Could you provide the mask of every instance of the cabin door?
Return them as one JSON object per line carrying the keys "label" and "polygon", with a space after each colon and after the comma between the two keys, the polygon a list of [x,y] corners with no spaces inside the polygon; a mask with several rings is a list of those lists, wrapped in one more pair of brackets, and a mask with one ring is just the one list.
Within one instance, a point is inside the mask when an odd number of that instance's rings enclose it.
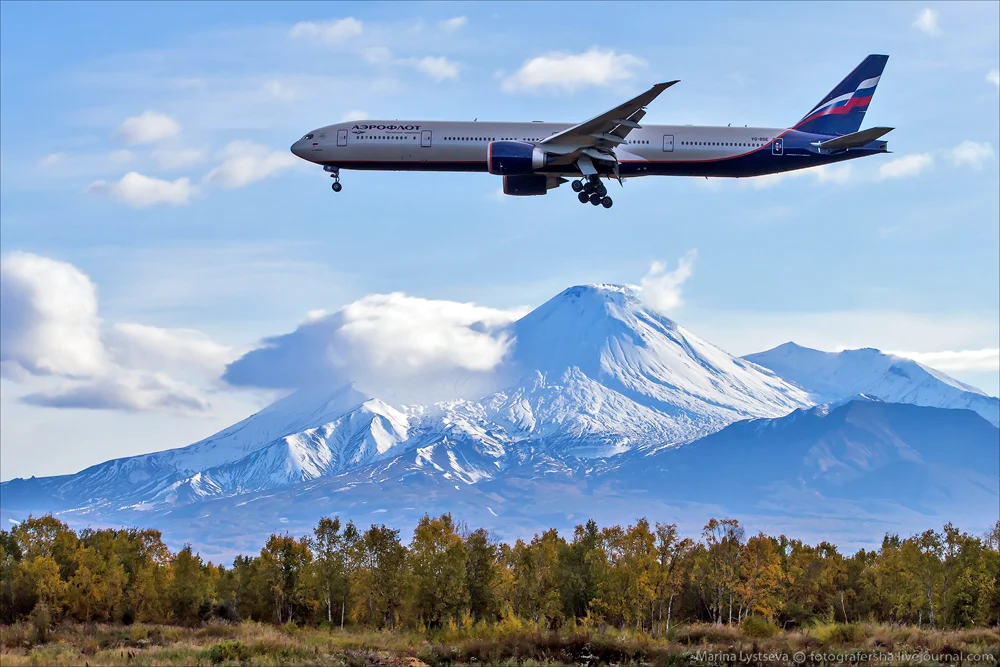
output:
{"label": "cabin door", "polygon": [[674,135],[663,135],[663,152],[673,152],[674,148]]}
{"label": "cabin door", "polygon": [[421,147],[431,147],[432,143],[432,130],[421,130]]}

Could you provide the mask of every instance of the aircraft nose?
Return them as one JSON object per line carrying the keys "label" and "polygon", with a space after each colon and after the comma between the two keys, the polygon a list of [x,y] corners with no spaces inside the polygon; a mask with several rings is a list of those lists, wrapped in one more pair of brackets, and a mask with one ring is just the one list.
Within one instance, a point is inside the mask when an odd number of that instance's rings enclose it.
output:
{"label": "aircraft nose", "polygon": [[304,159],[305,157],[306,147],[303,140],[299,140],[291,145],[290,150],[296,156]]}

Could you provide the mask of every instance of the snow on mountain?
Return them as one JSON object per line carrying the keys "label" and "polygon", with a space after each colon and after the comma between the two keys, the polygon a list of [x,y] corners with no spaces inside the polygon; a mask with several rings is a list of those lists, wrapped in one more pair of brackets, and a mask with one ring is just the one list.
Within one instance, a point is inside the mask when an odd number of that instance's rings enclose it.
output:
{"label": "snow on mountain", "polygon": [[819,403],[842,400],[846,397],[862,394],[873,396],[887,402],[916,404],[925,406],[974,410],[995,426],[1000,425],[1000,399],[990,396],[978,389],[911,360],[868,348],[838,352],[825,352],[804,347],[789,342],[770,350],[745,356],[745,359],[771,370],[779,376],[811,393],[813,401]]}
{"label": "snow on mountain", "polygon": [[434,468],[459,484],[474,484],[534,457],[606,457],[634,449],[651,450],[691,440],[744,418],[780,416],[809,403],[806,393],[758,366],[725,353],[644,306],[632,288],[612,285],[585,285],[566,290],[513,324],[514,349],[496,375],[508,380],[507,388],[476,401],[456,400],[429,406],[392,406],[348,388],[300,390],[215,435],[183,448],[111,461],[69,476],[6,484],[7,497],[45,499],[65,507],[125,506],[146,509],[163,503],[174,506],[207,498],[265,490],[343,473],[404,454],[409,466]]}

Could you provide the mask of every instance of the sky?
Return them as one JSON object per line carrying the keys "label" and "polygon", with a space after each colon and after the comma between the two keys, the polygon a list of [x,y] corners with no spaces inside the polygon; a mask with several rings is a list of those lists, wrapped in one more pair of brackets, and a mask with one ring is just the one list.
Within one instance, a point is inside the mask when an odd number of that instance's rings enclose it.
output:
{"label": "sky", "polygon": [[[597,282],[639,284],[652,304],[693,332],[736,355],[760,351],[788,341],[828,350],[871,346],[913,357],[995,395],[1000,391],[1000,6],[996,3],[801,3],[790,13],[786,3],[614,4],[573,12],[566,3],[46,3],[0,5],[0,303],[4,306],[0,358],[0,479],[70,473],[107,459],[190,444],[254,412],[294,383],[277,371],[273,382],[241,382],[226,366],[279,335],[317,336],[343,366],[378,388],[490,365],[503,355],[502,325],[572,285]],[[870,52],[891,55],[864,124],[897,127],[887,138],[892,152],[831,169],[755,179],[639,179],[614,188],[615,208],[581,207],[567,187],[542,197],[506,198],[490,174],[342,173],[343,193],[332,194],[325,173],[289,154],[289,144],[311,129],[351,118],[583,121],[664,80],[682,80],[650,106],[645,123],[791,126]]]}

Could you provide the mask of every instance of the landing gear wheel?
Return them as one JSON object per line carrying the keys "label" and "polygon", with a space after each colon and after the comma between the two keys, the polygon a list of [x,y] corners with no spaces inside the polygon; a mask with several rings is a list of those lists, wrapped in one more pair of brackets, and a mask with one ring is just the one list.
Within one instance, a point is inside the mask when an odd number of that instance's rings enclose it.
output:
{"label": "landing gear wheel", "polygon": [[584,188],[584,184],[579,180],[574,180],[571,184],[572,190],[575,192],[581,192]]}
{"label": "landing gear wheel", "polygon": [[580,202],[585,204],[589,202],[590,196],[585,192],[580,192],[578,195],[578,199]]}
{"label": "landing gear wheel", "polygon": [[596,206],[600,205],[602,200],[601,196],[596,193],[590,194],[589,200],[592,205]]}
{"label": "landing gear wheel", "polygon": [[589,195],[595,192],[596,188],[595,184],[591,182],[587,182],[583,187],[583,191]]}
{"label": "landing gear wheel", "polygon": [[342,190],[342,186],[340,182],[336,181],[332,183],[331,187],[334,192],[338,192],[338,193]]}
{"label": "landing gear wheel", "polygon": [[600,202],[603,207],[607,209],[611,208],[613,204],[613,200],[608,196],[604,196]]}
{"label": "landing gear wheel", "polygon": [[608,192],[606,186],[600,183],[598,183],[596,187],[595,192],[601,196],[602,198],[606,196]]}

